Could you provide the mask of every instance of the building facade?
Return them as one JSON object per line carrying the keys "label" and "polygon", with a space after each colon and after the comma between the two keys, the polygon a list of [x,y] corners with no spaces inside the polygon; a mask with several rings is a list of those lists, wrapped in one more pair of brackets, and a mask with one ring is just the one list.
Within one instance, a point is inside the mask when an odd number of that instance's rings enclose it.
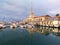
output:
{"label": "building facade", "polygon": [[45,26],[53,26],[53,25],[57,27],[60,26],[60,16],[58,16],[52,17],[48,15],[40,16],[35,16],[32,10],[32,9],[31,7],[30,13],[28,17],[29,18],[24,19],[23,22],[23,23],[27,24],[25,23],[30,24],[37,24]]}

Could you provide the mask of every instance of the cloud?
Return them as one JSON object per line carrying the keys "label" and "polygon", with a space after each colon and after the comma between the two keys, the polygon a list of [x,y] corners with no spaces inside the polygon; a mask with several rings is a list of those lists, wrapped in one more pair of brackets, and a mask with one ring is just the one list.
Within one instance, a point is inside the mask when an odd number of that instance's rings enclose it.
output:
{"label": "cloud", "polygon": [[[22,16],[21,14],[24,13],[26,9],[26,7],[23,6],[17,6],[17,5],[10,4],[6,2],[5,3],[2,3],[2,6],[0,5],[1,7],[0,7],[0,14],[4,16],[8,17],[9,15],[12,16],[12,17],[14,18],[14,17],[18,17],[18,18]],[[13,17],[13,16],[15,16]]]}
{"label": "cloud", "polygon": [[[60,0],[0,0],[0,17],[4,17],[5,16],[7,20],[8,17],[10,17],[15,19],[20,18],[21,19],[22,18],[23,19],[23,18],[26,18],[27,16],[29,16],[29,10],[30,10],[30,8],[32,5],[33,11],[35,15],[43,15],[43,14],[46,14],[46,13],[50,15],[54,14],[53,15],[57,13],[60,13]],[[31,4],[31,2],[33,3]],[[2,15],[2,16],[1,15]],[[15,18],[14,17],[15,17]]]}
{"label": "cloud", "polygon": [[[11,5],[7,3],[4,3],[2,7],[1,8],[5,10],[6,10],[14,11],[19,12],[21,11],[25,8],[23,6],[19,7],[15,5]],[[21,10],[21,9],[22,9],[22,10]]]}
{"label": "cloud", "polygon": [[52,15],[56,15],[57,13],[60,14],[60,9],[54,9],[47,12],[47,13]]}

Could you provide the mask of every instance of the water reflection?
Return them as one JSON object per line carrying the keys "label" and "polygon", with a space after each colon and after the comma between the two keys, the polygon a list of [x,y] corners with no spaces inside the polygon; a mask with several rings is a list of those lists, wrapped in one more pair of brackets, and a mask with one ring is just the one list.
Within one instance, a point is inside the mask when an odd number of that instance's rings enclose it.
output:
{"label": "water reflection", "polygon": [[[60,36],[60,29],[56,28],[52,28],[44,27],[41,27],[37,28],[27,28],[27,30],[30,34],[32,36],[35,32],[36,34],[36,32],[41,34],[44,35],[48,36],[48,35],[52,33],[52,34],[56,36]],[[0,29],[0,32],[6,30],[10,30],[8,29],[10,28],[5,28],[7,29]],[[19,28],[14,28],[16,29],[10,29],[11,30],[17,30]]]}
{"label": "water reflection", "polygon": [[56,28],[51,28],[45,27],[41,27],[39,28],[27,28],[27,30],[28,30],[30,34],[36,33],[37,32],[44,35],[48,35],[52,33],[52,34],[56,36],[60,36],[60,29]]}
{"label": "water reflection", "polygon": [[41,27],[39,28],[28,28],[27,31],[29,31],[30,35],[31,45],[60,45],[60,30],[57,28],[51,28],[45,27]]}
{"label": "water reflection", "polygon": [[0,45],[60,45],[60,30],[57,28],[51,28],[45,27],[41,27],[39,28],[28,28],[26,29],[28,30],[19,28],[13,29],[7,28],[2,30],[0,33]]}
{"label": "water reflection", "polygon": [[5,29],[0,29],[0,32],[4,30]]}

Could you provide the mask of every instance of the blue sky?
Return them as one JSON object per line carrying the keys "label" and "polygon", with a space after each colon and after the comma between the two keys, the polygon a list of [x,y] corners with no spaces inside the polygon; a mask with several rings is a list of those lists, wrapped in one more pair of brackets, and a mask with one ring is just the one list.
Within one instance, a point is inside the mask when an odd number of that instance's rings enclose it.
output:
{"label": "blue sky", "polygon": [[[21,20],[24,19],[29,16],[30,7],[32,6],[33,11],[34,15],[38,16],[43,15],[50,14],[48,15],[53,16],[58,13],[60,14],[60,0],[0,0],[0,21],[3,21],[1,20],[6,21],[10,21],[15,20],[13,21],[17,20]],[[32,5],[31,3],[32,1]]]}

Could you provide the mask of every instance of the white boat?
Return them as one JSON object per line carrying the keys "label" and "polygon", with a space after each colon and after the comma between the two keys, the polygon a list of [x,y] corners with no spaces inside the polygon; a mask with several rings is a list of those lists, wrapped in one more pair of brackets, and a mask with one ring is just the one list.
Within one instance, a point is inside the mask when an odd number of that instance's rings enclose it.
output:
{"label": "white boat", "polygon": [[16,28],[18,26],[15,24],[11,24],[10,27],[12,29]]}
{"label": "white boat", "polygon": [[34,25],[27,25],[28,28],[34,28]]}
{"label": "white boat", "polygon": [[6,27],[4,24],[0,24],[0,29],[2,29]]}
{"label": "white boat", "polygon": [[20,25],[21,28],[24,28],[24,25]]}

